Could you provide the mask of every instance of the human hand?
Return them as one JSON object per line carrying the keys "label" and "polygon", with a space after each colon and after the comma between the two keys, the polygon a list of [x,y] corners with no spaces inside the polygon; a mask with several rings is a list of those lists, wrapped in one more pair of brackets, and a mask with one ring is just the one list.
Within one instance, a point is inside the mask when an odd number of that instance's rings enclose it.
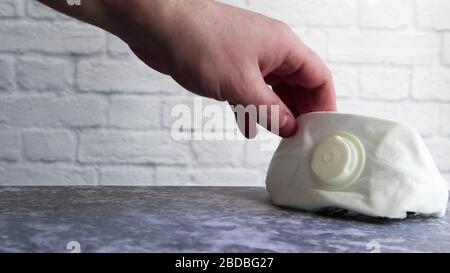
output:
{"label": "human hand", "polygon": [[[93,16],[92,22],[114,33],[125,41],[139,58],[152,68],[171,76],[185,88],[199,95],[223,101],[228,101],[231,105],[279,106],[279,114],[274,120],[278,126],[274,126],[270,120],[272,107],[268,107],[267,113],[258,116],[257,121],[268,129],[279,128],[279,136],[288,137],[294,134],[296,129],[295,118],[303,113],[314,111],[336,111],[334,88],[330,72],[320,58],[299,39],[286,24],[253,12],[208,0],[167,0],[161,1],[129,0],[100,0],[105,9],[100,9],[102,16],[108,18],[108,23],[96,22],[98,16]],[[239,123],[241,129],[247,137],[253,137],[249,128],[256,126],[249,119],[245,127]]]}

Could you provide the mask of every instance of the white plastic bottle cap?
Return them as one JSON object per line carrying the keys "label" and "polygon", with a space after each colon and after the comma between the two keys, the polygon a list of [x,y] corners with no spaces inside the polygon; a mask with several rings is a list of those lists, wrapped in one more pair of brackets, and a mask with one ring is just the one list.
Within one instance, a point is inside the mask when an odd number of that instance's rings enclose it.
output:
{"label": "white plastic bottle cap", "polygon": [[311,175],[317,184],[319,188],[326,190],[340,190],[347,187],[356,181],[363,170],[365,159],[365,154],[363,146],[357,137],[349,133],[343,132],[338,132],[322,137],[316,144],[310,158],[310,171]]}

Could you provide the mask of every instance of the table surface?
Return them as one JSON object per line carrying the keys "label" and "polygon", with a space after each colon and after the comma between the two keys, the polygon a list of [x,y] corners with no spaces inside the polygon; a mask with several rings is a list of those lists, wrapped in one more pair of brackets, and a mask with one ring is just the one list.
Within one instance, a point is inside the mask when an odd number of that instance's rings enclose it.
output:
{"label": "table surface", "polygon": [[438,218],[426,218],[414,217],[403,220],[388,220],[357,216],[332,216],[277,207],[271,204],[266,189],[255,187],[0,187],[0,252],[71,252],[67,249],[84,252],[369,252],[373,251],[390,252],[450,252],[450,217]]}

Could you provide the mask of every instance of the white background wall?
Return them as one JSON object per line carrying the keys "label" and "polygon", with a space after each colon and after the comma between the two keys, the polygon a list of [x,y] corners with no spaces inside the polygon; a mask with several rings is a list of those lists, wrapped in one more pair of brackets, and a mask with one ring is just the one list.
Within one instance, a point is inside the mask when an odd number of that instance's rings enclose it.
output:
{"label": "white background wall", "polygon": [[[261,152],[258,141],[174,141],[168,133],[173,120],[170,116],[171,106],[181,102],[192,104],[193,97],[168,78],[148,69],[131,55],[126,46],[116,38],[100,30],[56,13],[31,0],[0,0],[0,185],[67,185],[71,184],[130,185],[262,185],[272,152]],[[338,104],[341,111],[372,115],[409,122],[423,135],[442,173],[450,181],[450,0],[243,0],[228,2],[263,13],[287,22],[331,67],[337,88]]]}

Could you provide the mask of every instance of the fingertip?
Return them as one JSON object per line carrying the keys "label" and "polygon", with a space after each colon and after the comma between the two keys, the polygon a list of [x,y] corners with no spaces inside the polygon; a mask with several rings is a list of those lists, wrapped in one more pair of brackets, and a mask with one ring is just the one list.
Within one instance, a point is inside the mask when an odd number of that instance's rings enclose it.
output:
{"label": "fingertip", "polygon": [[295,134],[297,129],[297,125],[296,121],[294,117],[288,114],[287,114],[285,115],[284,115],[282,121],[281,119],[279,135],[284,138],[290,137],[294,135]]}

